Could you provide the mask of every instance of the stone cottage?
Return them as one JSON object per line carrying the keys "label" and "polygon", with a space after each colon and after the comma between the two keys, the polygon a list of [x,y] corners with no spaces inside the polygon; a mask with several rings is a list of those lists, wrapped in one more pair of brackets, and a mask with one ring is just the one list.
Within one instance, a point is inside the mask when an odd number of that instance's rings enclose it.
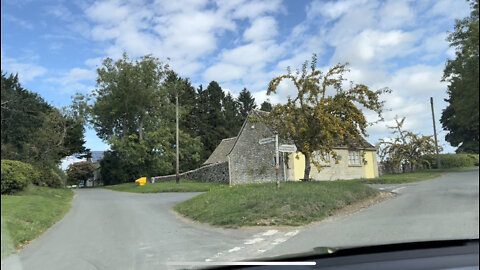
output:
{"label": "stone cottage", "polygon": [[[230,184],[237,184],[259,182],[274,182],[276,177],[275,166],[275,142],[260,144],[261,139],[274,136],[274,132],[265,124],[258,122],[253,122],[247,118],[236,137],[223,139],[211,155],[200,168],[180,174],[182,178],[205,182],[222,182]],[[340,160],[337,164],[334,159],[327,156],[325,161],[319,161],[323,169],[319,172],[313,165],[309,176],[314,180],[329,180],[378,177],[378,166],[376,156],[376,148],[363,139],[354,150],[345,146],[339,146],[334,148]],[[303,178],[305,163],[304,154],[298,153],[280,153],[280,172],[279,177],[280,181],[298,181]],[[155,177],[154,181],[166,181],[174,179],[174,175]],[[264,112],[256,110],[250,113],[255,117],[259,117]],[[282,138],[279,138],[279,145],[292,143]]]}

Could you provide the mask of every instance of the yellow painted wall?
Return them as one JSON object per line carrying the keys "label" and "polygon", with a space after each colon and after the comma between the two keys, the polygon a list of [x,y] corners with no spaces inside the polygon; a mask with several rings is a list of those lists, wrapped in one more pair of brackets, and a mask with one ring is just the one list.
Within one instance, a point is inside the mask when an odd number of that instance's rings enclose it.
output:
{"label": "yellow painted wall", "polygon": [[[299,153],[293,153],[294,167],[294,180],[299,181],[297,180],[303,179],[304,175],[305,165],[305,158],[303,154]],[[297,160],[297,154],[299,158]]]}
{"label": "yellow painted wall", "polygon": [[[348,149],[337,149],[335,150],[341,159],[338,163],[335,163],[332,158],[329,165],[322,167],[320,173],[313,164],[310,174],[310,177],[315,180],[326,181],[341,179],[368,178],[373,178],[378,177],[378,166],[376,158],[376,151],[366,151],[364,157],[367,163],[360,166],[352,166],[348,164]],[[292,154],[293,164],[293,172],[294,180],[298,181],[304,177],[305,161],[304,155],[298,152]],[[299,159],[295,158],[298,154]]]}
{"label": "yellow painted wall", "polygon": [[365,154],[365,158],[367,163],[365,166],[365,178],[375,178],[375,166],[374,159],[376,158],[375,156],[375,152],[371,151],[367,151]]}

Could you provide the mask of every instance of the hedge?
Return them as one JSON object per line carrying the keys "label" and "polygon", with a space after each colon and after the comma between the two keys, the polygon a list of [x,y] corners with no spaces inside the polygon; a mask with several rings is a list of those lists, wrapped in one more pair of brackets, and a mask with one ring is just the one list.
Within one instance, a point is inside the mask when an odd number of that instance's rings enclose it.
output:
{"label": "hedge", "polygon": [[39,175],[32,165],[18,161],[8,160],[1,160],[1,194],[9,194],[23,190],[27,185],[33,181],[39,181]]}
{"label": "hedge", "polygon": [[[440,154],[440,161],[442,168],[468,167],[474,166],[478,166],[479,159],[479,155],[477,154]],[[437,168],[436,157],[435,155],[431,155],[427,157],[428,161],[432,164],[432,168]]]}
{"label": "hedge", "polygon": [[54,188],[60,188],[65,186],[65,181],[54,169],[48,168],[42,168],[40,171],[40,176],[42,180],[42,185]]}

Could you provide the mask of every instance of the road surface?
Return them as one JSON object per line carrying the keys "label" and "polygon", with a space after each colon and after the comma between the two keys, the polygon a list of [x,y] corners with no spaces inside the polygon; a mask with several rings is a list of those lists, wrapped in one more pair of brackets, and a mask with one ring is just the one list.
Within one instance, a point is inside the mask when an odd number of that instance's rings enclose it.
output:
{"label": "road surface", "polygon": [[266,257],[308,251],[317,246],[340,247],[423,240],[466,238],[478,238],[479,212],[479,191],[478,170],[448,174],[438,179],[404,185],[378,185],[373,187],[399,193],[396,197],[354,214],[298,228],[220,229],[185,221],[174,214],[170,209],[176,204],[197,195],[199,193],[173,193],[143,194],[123,193],[100,189],[77,190],[71,211],[63,219],[17,254],[2,261],[2,269],[176,269],[180,267],[167,265],[166,262],[227,261]]}
{"label": "road surface", "polygon": [[414,241],[429,241],[427,240],[479,238],[479,170],[472,170],[455,173],[449,173],[439,178],[420,182],[398,185],[370,185],[376,188],[396,192],[396,197],[349,216],[303,228],[300,233],[262,255],[264,257],[310,251],[315,247],[347,247],[373,245]]}

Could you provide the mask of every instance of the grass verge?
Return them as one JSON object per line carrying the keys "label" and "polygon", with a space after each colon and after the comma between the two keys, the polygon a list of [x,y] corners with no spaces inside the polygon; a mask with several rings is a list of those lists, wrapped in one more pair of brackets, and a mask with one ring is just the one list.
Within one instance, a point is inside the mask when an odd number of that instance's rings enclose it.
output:
{"label": "grass verge", "polygon": [[57,189],[45,187],[32,186],[27,187],[24,191],[11,195],[1,195],[1,257],[3,258],[13,253],[31,240],[37,237],[48,228],[63,217],[67,213],[70,208],[70,202],[74,194],[71,190],[65,189]]}
{"label": "grass verge", "polygon": [[274,183],[240,185],[229,188],[214,189],[177,205],[173,209],[183,215],[196,221],[203,222],[218,226],[227,227],[254,226],[286,225],[295,226],[307,224],[314,221],[318,221],[332,215],[346,206],[377,196],[380,192],[358,182],[346,181],[336,181],[332,182],[310,182],[306,183],[292,182],[282,183],[280,190],[276,191]]}
{"label": "grass verge", "polygon": [[427,180],[438,177],[442,175],[447,172],[456,172],[475,169],[478,169],[478,167],[459,167],[461,168],[438,169],[434,169],[415,172],[411,173],[395,174],[387,174],[377,178],[367,179],[355,179],[349,181],[355,181],[360,182],[364,184],[398,184],[415,182]]}
{"label": "grass verge", "polygon": [[110,190],[126,192],[143,193],[149,193],[172,192],[203,192],[208,191],[212,189],[224,187],[228,187],[227,185],[219,183],[206,183],[189,181],[185,180],[181,180],[179,184],[174,181],[164,182],[151,184],[147,183],[146,185],[140,186],[134,183],[128,183],[103,187]]}

